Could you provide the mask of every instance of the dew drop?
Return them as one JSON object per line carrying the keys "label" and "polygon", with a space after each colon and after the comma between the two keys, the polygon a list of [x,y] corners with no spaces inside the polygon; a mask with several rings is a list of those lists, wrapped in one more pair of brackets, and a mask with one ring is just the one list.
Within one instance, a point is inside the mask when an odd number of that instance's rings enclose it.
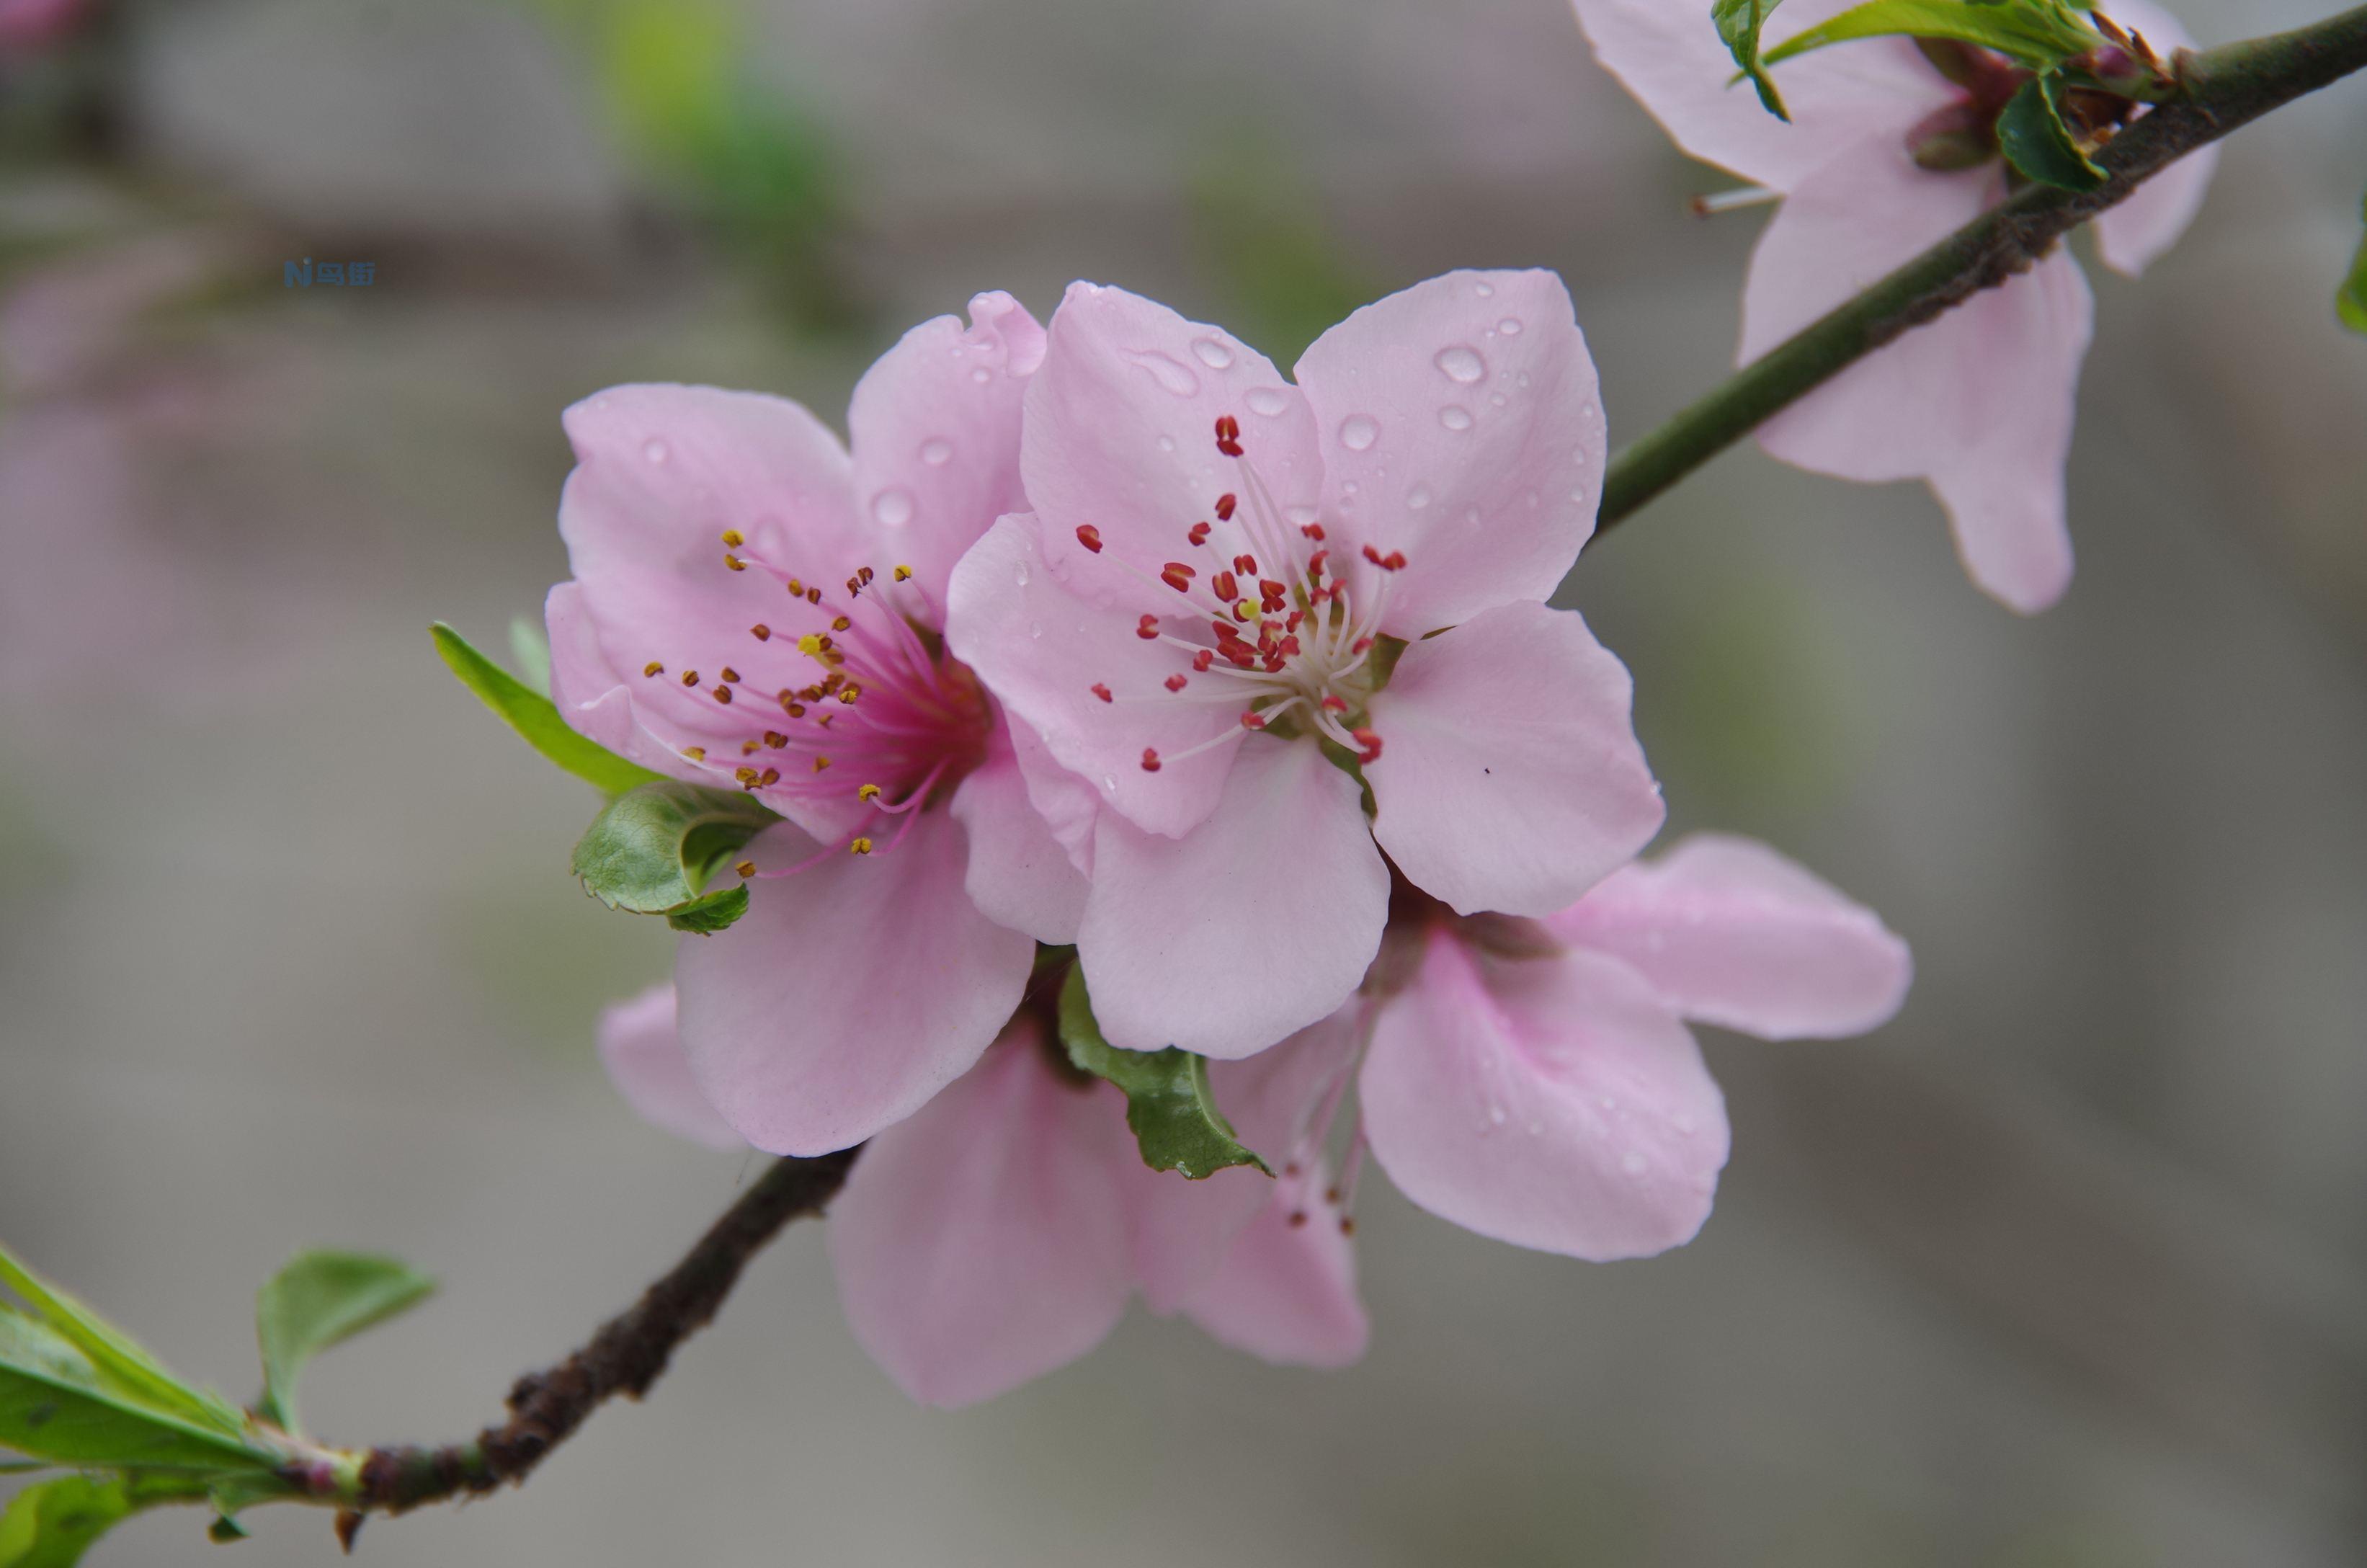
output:
{"label": "dew drop", "polygon": [[1406,495],[1405,504],[1409,509],[1419,510],[1428,507],[1433,498],[1430,488],[1423,484],[1416,484]]}
{"label": "dew drop", "polygon": [[1500,408],[1507,406],[1509,400],[1506,394],[1500,392],[1490,393],[1489,401],[1492,406]]}
{"label": "dew drop", "polygon": [[1029,632],[1031,639],[1040,640],[1043,634],[1043,630],[1039,621],[1030,621],[1029,626]]}
{"label": "dew drop", "polygon": [[1495,291],[1491,284],[1485,281],[1479,281],[1475,286],[1475,294],[1480,298],[1488,298],[1492,297]]}
{"label": "dew drop", "polygon": [[877,520],[887,527],[900,528],[911,521],[915,507],[911,494],[900,488],[891,488],[881,492],[873,500],[872,510]]}
{"label": "dew drop", "polygon": [[1105,790],[1115,791],[1117,782],[1116,778],[1113,775],[1104,775],[1104,783]]}
{"label": "dew drop", "polygon": [[1302,528],[1318,520],[1319,514],[1316,507],[1304,505],[1296,505],[1285,507],[1285,517],[1295,526]]}
{"label": "dew drop", "polygon": [[1460,432],[1470,430],[1475,421],[1468,409],[1459,404],[1447,404],[1439,409],[1439,421],[1444,427],[1451,431]]}
{"label": "dew drop", "polygon": [[990,369],[982,366],[972,369],[971,378],[975,383],[985,384],[991,381],[992,373]]}
{"label": "dew drop", "polygon": [[1498,322],[1496,331],[1506,337],[1518,335],[1523,330],[1523,324],[1516,317],[1507,317]]}
{"label": "dew drop", "polygon": [[942,467],[951,460],[954,449],[951,443],[942,438],[931,438],[923,443],[920,449],[921,460],[930,467]]}
{"label": "dew drop", "polygon": [[644,458],[651,464],[663,465],[670,459],[670,449],[665,440],[651,438],[645,442],[642,450]]}
{"label": "dew drop", "polygon": [[1023,563],[1016,566],[1014,573],[1014,580],[1016,586],[1026,587],[1031,580],[1031,574],[1026,565]]}
{"label": "dew drop", "polygon": [[1580,447],[1573,449],[1570,459],[1575,466],[1586,467],[1590,459],[1586,448]]}
{"label": "dew drop", "polygon": [[1176,444],[1172,437],[1165,435],[1161,435],[1157,439],[1157,444],[1161,452],[1172,453],[1176,450]]}
{"label": "dew drop", "polygon": [[1455,345],[1443,349],[1433,358],[1437,368],[1451,380],[1465,384],[1476,383],[1485,376],[1487,369],[1485,361],[1476,349],[1465,345]]}
{"label": "dew drop", "polygon": [[1190,397],[1199,391],[1200,383],[1197,375],[1181,362],[1161,351],[1128,351],[1127,357],[1131,363],[1150,375],[1161,389],[1177,397]]}
{"label": "dew drop", "polygon": [[1379,437],[1379,426],[1372,417],[1362,414],[1351,415],[1342,422],[1339,437],[1342,446],[1353,451],[1362,452],[1370,449]]}
{"label": "dew drop", "polygon": [[1516,385],[1524,389],[1531,385],[1531,378],[1527,372],[1522,371],[1515,378]]}
{"label": "dew drop", "polygon": [[1260,416],[1272,417],[1281,415],[1289,405],[1288,396],[1280,389],[1262,386],[1248,392],[1245,399],[1248,407]]}
{"label": "dew drop", "polygon": [[1193,348],[1198,358],[1210,369],[1220,370],[1229,368],[1234,363],[1234,356],[1229,347],[1217,340],[1208,337],[1200,337],[1194,342]]}
{"label": "dew drop", "polygon": [[1489,1105],[1489,1115],[1491,1125],[1501,1126],[1507,1119],[1507,1110],[1501,1105]]}
{"label": "dew drop", "polygon": [[1647,1158],[1640,1151],[1631,1149],[1623,1155],[1621,1163],[1622,1170],[1631,1177],[1639,1177],[1646,1174],[1649,1165]]}

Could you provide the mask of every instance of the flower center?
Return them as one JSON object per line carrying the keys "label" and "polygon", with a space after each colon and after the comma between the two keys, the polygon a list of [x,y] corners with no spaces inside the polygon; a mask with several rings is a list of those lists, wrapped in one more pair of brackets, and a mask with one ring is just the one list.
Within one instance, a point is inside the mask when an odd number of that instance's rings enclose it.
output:
{"label": "flower center", "polygon": [[[1408,563],[1401,551],[1383,554],[1367,543],[1356,556],[1337,558],[1323,526],[1309,510],[1279,506],[1241,445],[1239,422],[1229,415],[1215,422],[1217,449],[1238,464],[1240,489],[1215,497],[1208,515],[1182,531],[1184,559],[1167,561],[1155,579],[1130,563],[1121,562],[1149,590],[1134,634],[1173,652],[1173,668],[1152,691],[1119,690],[1097,681],[1089,689],[1105,704],[1151,702],[1232,708],[1244,730],[1321,736],[1370,763],[1381,753],[1381,739],[1366,723],[1368,700],[1385,678],[1389,641],[1379,631],[1394,574]],[[1224,743],[1228,733],[1169,755],[1146,746],[1139,765],[1148,773]],[[1098,529],[1086,524],[1075,531],[1080,544],[1097,555],[1104,548]]]}

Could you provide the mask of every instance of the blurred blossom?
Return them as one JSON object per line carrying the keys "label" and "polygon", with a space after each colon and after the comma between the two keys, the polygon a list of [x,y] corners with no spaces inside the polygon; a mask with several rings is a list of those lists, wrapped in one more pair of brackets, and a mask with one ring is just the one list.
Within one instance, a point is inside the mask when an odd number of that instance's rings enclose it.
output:
{"label": "blurred blossom", "polygon": [[0,52],[37,49],[55,41],[72,31],[79,22],[96,10],[98,0],[0,0]]}

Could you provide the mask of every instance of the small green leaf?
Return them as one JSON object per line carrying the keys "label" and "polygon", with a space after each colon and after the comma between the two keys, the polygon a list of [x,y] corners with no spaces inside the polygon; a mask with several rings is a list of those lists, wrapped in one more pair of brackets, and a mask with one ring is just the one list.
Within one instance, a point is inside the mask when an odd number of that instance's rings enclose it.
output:
{"label": "small green leaf", "polygon": [[287,1430],[296,1430],[295,1387],[302,1367],[311,1357],[419,1302],[435,1290],[434,1280],[395,1259],[334,1251],[309,1251],[299,1254],[257,1291],[256,1331],[264,1366],[265,1393],[257,1413]]}
{"label": "small green leaf", "polygon": [[1200,1179],[1229,1166],[1248,1165],[1272,1175],[1263,1159],[1239,1142],[1210,1094],[1206,1058],[1172,1047],[1145,1053],[1111,1046],[1100,1033],[1081,965],[1071,969],[1059,999],[1059,1029],[1071,1062],[1081,1070],[1110,1082],[1128,1096],[1127,1118],[1145,1164],[1154,1170],[1179,1169],[1186,1178]]}
{"label": "small green leaf", "polygon": [[2061,115],[2064,84],[2059,74],[2048,73],[2025,83],[2007,104],[1998,121],[1999,144],[2011,166],[2032,181],[2075,191],[2095,190],[2109,176],[2081,151]]}
{"label": "small green leaf", "polygon": [[522,615],[513,616],[507,631],[513,663],[521,682],[537,694],[548,698],[550,692],[551,657],[547,636],[542,627],[531,618]]}
{"label": "small green leaf", "polygon": [[482,655],[447,625],[436,621],[430,629],[439,653],[452,672],[493,711],[553,764],[613,797],[663,777],[606,750],[570,728],[550,701]]}
{"label": "small green leaf", "polygon": [[281,1461],[281,1455],[142,1402],[116,1383],[71,1339],[14,1309],[0,1309],[0,1445],[32,1458],[81,1466],[176,1470],[210,1473],[274,1470]]}
{"label": "small green leaf", "polygon": [[78,1348],[108,1387],[133,1400],[196,1424],[234,1435],[243,1431],[243,1415],[219,1395],[189,1386],[130,1335],[63,1290],[36,1275],[9,1251],[0,1244],[0,1278],[55,1333]]}
{"label": "small green leaf", "polygon": [[1774,83],[1761,59],[1761,35],[1765,24],[1782,0],[1713,0],[1712,14],[1716,29],[1743,74],[1750,79],[1765,109],[1778,118],[1788,121],[1790,118]]}
{"label": "small green leaf", "polygon": [[[2367,335],[2367,237],[2362,237],[2360,248],[2354,259],[2348,278],[2338,293],[2337,309],[2340,320],[2352,331]],[[2362,218],[2367,218],[2367,210],[2362,210]]]}
{"label": "small green leaf", "polygon": [[2041,0],[1870,0],[1796,35],[1763,55],[1761,63],[1771,65],[1833,44],[1884,36],[1952,40],[1999,51],[2026,65],[2044,70],[2096,48],[2104,39],[2071,7]]}
{"label": "small green leaf", "polygon": [[615,801],[591,825],[574,850],[573,869],[588,890],[610,907],[634,913],[666,915],[688,930],[719,931],[744,912],[748,897],[743,885],[702,897],[708,881],[754,836],[781,819],[749,795],[669,779],[642,785]]}
{"label": "small green leaf", "polygon": [[0,1518],[0,1568],[73,1568],[99,1537],[128,1516],[152,1506],[194,1501],[205,1495],[204,1483],[174,1475],[136,1474],[132,1475],[62,1476],[18,1493]]}

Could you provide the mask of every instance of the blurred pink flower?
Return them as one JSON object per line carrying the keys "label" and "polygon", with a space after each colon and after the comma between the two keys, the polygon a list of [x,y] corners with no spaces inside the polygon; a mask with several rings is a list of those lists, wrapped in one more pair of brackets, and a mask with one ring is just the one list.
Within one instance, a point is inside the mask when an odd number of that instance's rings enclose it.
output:
{"label": "blurred pink flower", "polygon": [[[872,1138],[829,1214],[828,1237],[844,1308],[858,1342],[912,1399],[948,1408],[991,1398],[1080,1358],[1102,1342],[1138,1290],[1155,1313],[1184,1312],[1222,1342],[1276,1361],[1335,1367],[1361,1356],[1368,1334],[1346,1239],[1336,1226],[1304,1223],[1311,1168],[1276,1182],[1238,1166],[1195,1183],[1145,1167],[1126,1122],[1124,1096],[1055,1062],[1036,1022],[1023,1016],[977,1063],[916,1114]],[[736,1146],[729,1127],[701,1101],[670,1024],[672,991],[663,986],[609,1010],[601,1027],[602,1058],[627,1101],[655,1125],[714,1146]],[[1342,1026],[1328,1023],[1288,1049],[1217,1071],[1244,1136],[1287,1138],[1278,1119],[1338,1057]]]}
{"label": "blurred pink flower", "polygon": [[[1821,49],[1774,68],[1793,121],[1776,120],[1737,74],[1704,6],[1661,0],[1575,0],[1577,14],[1599,57],[1686,151],[1784,197],[1757,244],[1746,287],[1739,361],[1747,363],[2004,198],[2008,186],[2001,159],[1944,172],[1918,165],[1912,148],[1970,113],[1990,124],[1999,106],[1946,79],[1908,39],[1876,39]],[[1985,591],[2024,614],[2048,608],[2067,587],[2073,567],[2063,489],[2079,369],[2091,331],[2092,298],[2077,262],[2061,247],[2024,275],[1980,294],[1858,363],[1760,427],[1760,442],[1772,455],[1805,469],[1862,482],[1924,478],[1949,516],[1966,570]],[[2133,277],[2178,238],[2199,207],[2217,154],[2210,148],[2187,157],[2095,219],[2099,252],[2108,266]],[[2167,54],[2191,41],[2181,26],[2147,0],[2110,0],[2109,12]],[[1769,45],[1844,10],[1851,0],[1789,0],[1768,28]]]}
{"label": "blurred pink flower", "polygon": [[937,637],[952,563],[997,515],[1017,508],[1020,393],[1043,356],[1044,332],[1007,294],[975,299],[970,328],[947,316],[917,326],[866,373],[852,400],[852,452],[800,405],[758,394],[670,385],[614,388],[569,409],[565,423],[577,457],[560,510],[575,578],[552,589],[548,605],[554,701],[578,731],[649,767],[692,781],[746,789],[787,819],[748,846],[753,904],[728,932],[683,939],[677,960],[682,1038],[702,1092],[738,1133],[762,1149],[807,1155],[855,1143],[908,1115],[976,1061],[1019,1002],[1038,938],[1072,938],[1083,884],[1033,810],[992,700]]}
{"label": "blurred pink flower", "polygon": [[[1075,284],[1053,320],[1046,364],[1027,392],[1022,469],[1034,512],[999,521],[954,572],[948,640],[1009,709],[1036,803],[1092,882],[1076,938],[1104,1030],[1115,1044],[1241,1058],[1326,1016],[1357,986],[1378,947],[1389,895],[1383,851],[1415,882],[1459,910],[1556,911],[1630,857],[1658,830],[1663,807],[1631,728],[1629,676],[1574,613],[1545,605],[1591,530],[1605,448],[1594,369],[1559,280],[1535,271],[1449,274],[1360,310],[1313,345],[1287,383],[1266,359],[1229,335],[1119,290]],[[1357,758],[1376,808],[1368,823],[1357,777],[1337,762]]]}
{"label": "blurred pink flower", "polygon": [[0,0],[0,53],[28,51],[47,45],[69,34],[96,6],[94,0]]}

